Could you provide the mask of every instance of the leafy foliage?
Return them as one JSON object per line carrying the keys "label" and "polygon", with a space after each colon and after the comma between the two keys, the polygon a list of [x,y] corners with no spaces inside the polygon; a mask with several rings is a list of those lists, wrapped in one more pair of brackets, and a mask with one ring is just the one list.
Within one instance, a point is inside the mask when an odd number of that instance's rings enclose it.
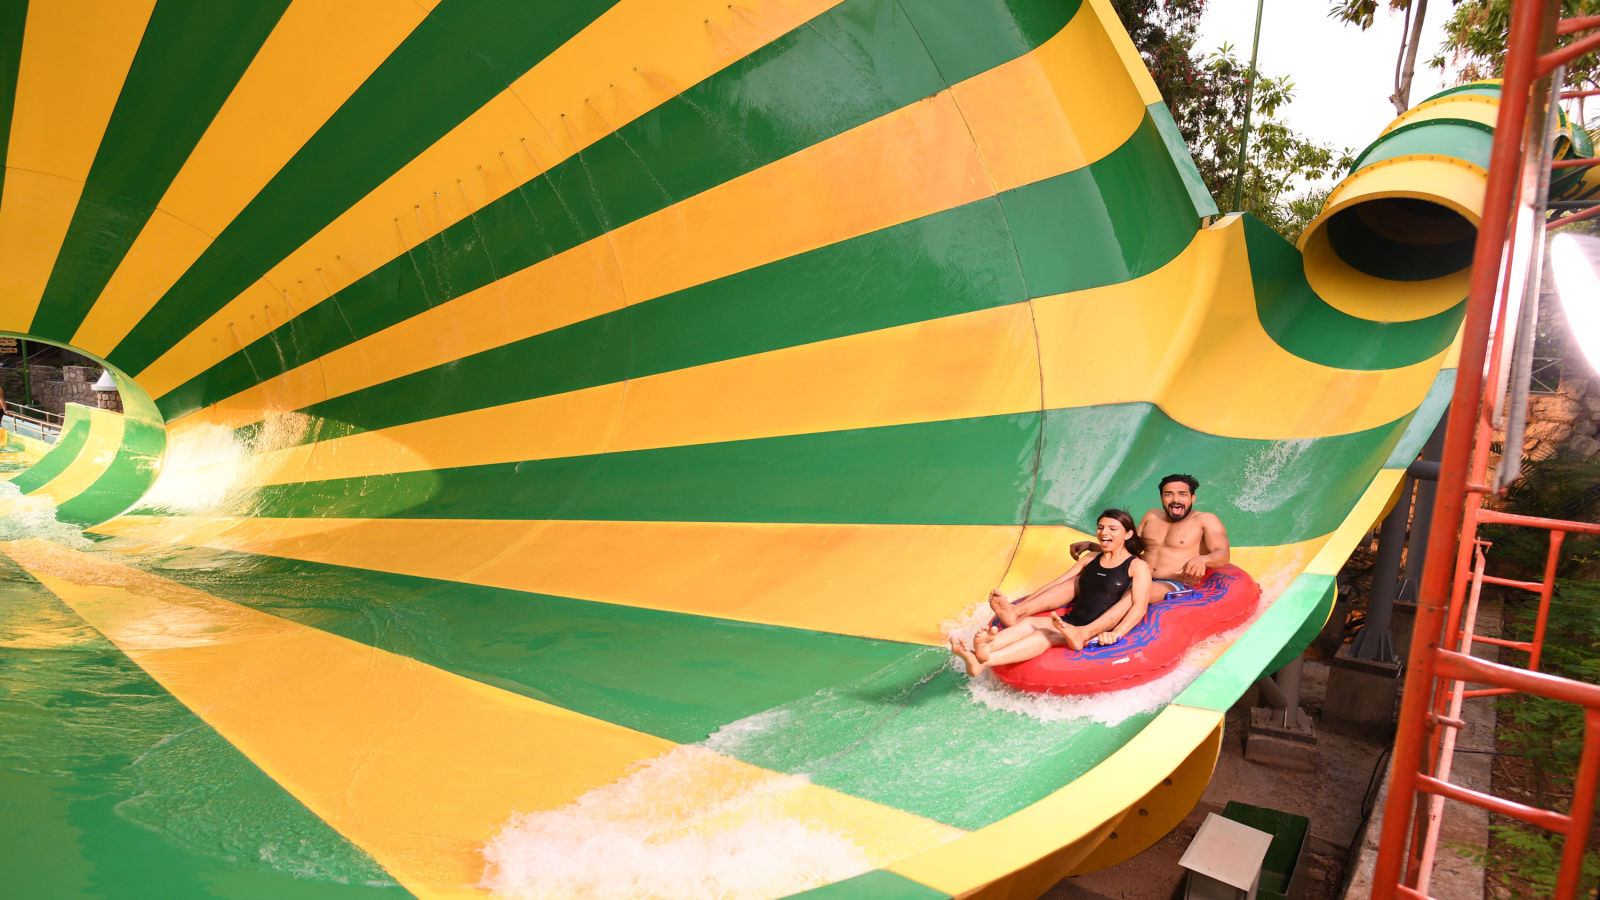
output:
{"label": "leafy foliage", "polygon": [[1195,49],[1197,28],[1207,0],[1112,0],[1114,7],[1147,65],[1210,192],[1220,209],[1231,210],[1239,171],[1238,149],[1248,95],[1252,111],[1249,153],[1243,177],[1243,208],[1293,241],[1320,209],[1327,187],[1320,184],[1353,164],[1352,150],[1322,145],[1303,137],[1278,118],[1293,96],[1293,83],[1286,77],[1272,77],[1254,71],[1225,44],[1216,54],[1200,54]]}
{"label": "leafy foliage", "polygon": [[[1572,802],[1572,785],[1584,737],[1583,707],[1527,694],[1514,694],[1502,701],[1505,718],[1499,735],[1501,747],[1523,759],[1531,783],[1534,805],[1560,810]],[[1600,582],[1560,582],[1549,613],[1541,669],[1554,675],[1595,683],[1600,677]],[[1541,897],[1553,894],[1564,842],[1556,834],[1514,822],[1492,825],[1493,849],[1457,847],[1457,851],[1502,873],[1502,881],[1514,888],[1521,884],[1534,888],[1533,896]],[[1524,640],[1533,638],[1535,606],[1525,602],[1507,609],[1507,637]],[[1592,894],[1600,880],[1600,851],[1585,852],[1581,896]],[[1594,797],[1578,801],[1595,804]]]}
{"label": "leafy foliage", "polygon": [[[1580,521],[1600,521],[1600,458],[1587,460],[1563,453],[1546,459],[1525,461],[1521,478],[1508,487],[1502,507],[1522,515]],[[1548,550],[1547,532],[1516,526],[1489,526],[1482,530],[1482,537],[1495,543],[1490,555],[1496,573],[1535,579],[1542,577]],[[1600,538],[1573,535],[1566,538],[1557,577],[1572,577],[1593,571],[1600,565]]]}
{"label": "leafy foliage", "polygon": [[[1511,0],[1457,0],[1445,25],[1445,38],[1439,55],[1429,60],[1428,64],[1435,69],[1453,72],[1460,83],[1487,78],[1497,78],[1503,75],[1506,42],[1509,34]],[[1566,84],[1573,87],[1595,85],[1600,60],[1591,55],[1568,64]],[[1561,0],[1561,15],[1565,18],[1600,14],[1600,0]],[[1583,35],[1558,36],[1556,46],[1564,46]]]}
{"label": "leafy foliage", "polygon": [[[1517,823],[1491,825],[1489,829],[1496,845],[1492,853],[1483,848],[1454,845],[1461,854],[1480,867],[1491,866],[1502,873],[1501,882],[1511,889],[1510,896],[1520,898],[1524,896],[1516,887],[1519,880],[1535,890],[1529,897],[1540,898],[1553,896],[1560,867],[1563,840],[1552,833]],[[1600,853],[1588,850],[1584,855],[1580,885],[1576,896],[1591,896],[1600,880]]]}

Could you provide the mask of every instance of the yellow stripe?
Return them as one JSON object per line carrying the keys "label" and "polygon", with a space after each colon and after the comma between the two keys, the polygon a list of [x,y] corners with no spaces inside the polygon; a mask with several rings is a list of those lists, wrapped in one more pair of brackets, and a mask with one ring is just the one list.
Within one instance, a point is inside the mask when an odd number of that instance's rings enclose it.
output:
{"label": "yellow stripe", "polygon": [[[1111,23],[1107,30],[1121,61],[1121,69],[1132,81],[1140,96],[1142,106],[1146,107],[1163,101],[1160,91],[1127,31],[1123,26],[1110,0],[1089,0],[1084,5],[1092,10],[1101,23]],[[1102,70],[1095,80],[1107,79],[1110,70]]]}
{"label": "yellow stripe", "polygon": [[[262,409],[298,408],[657,296],[989,196],[997,182],[1002,189],[1080,168],[1114,150],[1134,132],[1144,112],[1137,95],[1104,80],[1105,36],[1097,21],[1080,14],[1063,32],[1024,58],[974,76],[953,89],[878,119],[542,262],[241,393],[196,421],[233,427],[259,420]],[[157,397],[227,354],[216,348],[180,366],[156,362],[139,380]],[[234,336],[212,323],[186,339],[186,347],[226,348]],[[1075,123],[1070,131],[1060,114],[1031,109],[1018,98],[1063,110]],[[770,208],[785,208],[785,229],[770,229]],[[539,305],[519,301],[530,295],[549,299]],[[988,103],[1006,115],[987,112]]]}
{"label": "yellow stripe", "polygon": [[[238,487],[408,472],[1023,412],[1040,408],[1033,328],[1052,365],[1045,378],[1046,409],[1141,401],[1156,403],[1177,421],[1208,433],[1255,439],[1292,439],[1344,434],[1391,423],[1414,409],[1436,378],[1439,358],[1397,370],[1355,371],[1329,368],[1286,353],[1261,328],[1256,313],[1241,222],[1203,233],[1171,265],[1138,280],[1033,302],[993,308],[508,404],[277,450],[259,449]],[[1213,400],[1217,383],[1226,383],[1240,401],[1219,407]],[[1127,340],[1084,345],[1081,334],[1120,334]],[[1243,373],[1233,363],[1242,357],[1255,362]],[[204,429],[193,423],[185,431],[195,441]],[[1282,385],[1297,385],[1291,406]],[[213,468],[233,472],[231,461]]]}
{"label": "yellow stripe", "polygon": [[[491,687],[400,656],[256,611],[107,560],[40,541],[1,543],[0,548],[316,814],[362,848],[409,890],[423,898],[487,896],[474,886],[483,873],[482,847],[513,814],[554,808],[624,775],[631,766],[674,748],[670,742]],[[808,826],[842,834],[863,848],[873,866],[932,847],[961,834],[959,830],[815,785],[799,786],[782,811]],[[700,776],[664,802],[692,807],[721,792],[775,777],[773,773],[702,750]],[[711,822],[713,832],[737,822]]]}
{"label": "yellow stripe", "polygon": [[1411,108],[1401,114],[1383,130],[1382,135],[1386,135],[1397,128],[1418,122],[1443,118],[1461,119],[1478,122],[1492,127],[1497,124],[1499,98],[1494,96],[1463,94],[1456,94],[1428,101]]}
{"label": "yellow stripe", "polygon": [[[97,532],[143,540],[204,546],[728,619],[918,643],[940,644],[939,621],[984,598],[999,580],[1020,528],[1013,526],[946,526],[564,521],[366,519],[233,519],[124,517],[96,527]],[[815,599],[844,591],[873,599],[868,604],[818,604]]]}
{"label": "yellow stripe", "polygon": [[1369,532],[1381,516],[1383,510],[1404,476],[1404,469],[1381,469],[1339,528],[1328,537],[1320,552],[1305,565],[1304,572],[1308,574],[1336,575],[1343,567],[1356,543]]}
{"label": "yellow stripe", "polygon": [[[1033,526],[1008,572],[1008,561],[1021,529],[1014,526],[962,526],[579,521],[559,520],[289,519],[126,516],[94,527],[94,532],[145,542],[209,547],[704,616],[931,645],[942,644],[939,623],[982,601],[1004,575],[1006,590],[1033,588],[1059,574],[1070,562],[1065,548],[1084,535],[1065,527]],[[1316,553],[1324,538],[1279,547],[1235,548],[1235,563],[1271,585]],[[872,599],[869,604],[818,604],[814,600],[844,590]],[[136,552],[143,543],[121,546]]]}
{"label": "yellow stripe", "polygon": [[1123,33],[1120,25],[1109,31],[1098,17],[1099,7],[1087,3],[1062,31],[1030,53],[952,86],[952,90],[998,193],[1089,165],[1124,144],[1143,120],[1146,105],[1133,78],[1116,77],[1122,65],[1115,36]]}
{"label": "yellow stripe", "polygon": [[89,488],[102,476],[113,461],[122,442],[126,420],[122,415],[96,409],[91,412],[89,430],[85,443],[71,463],[53,479],[31,492],[29,496],[44,496],[60,505],[77,496]]}
{"label": "yellow stripe", "polygon": [[260,454],[248,483],[265,484],[334,478],[644,449],[1038,410],[1039,379],[1028,305],[1017,304],[669,372],[612,384]]}
{"label": "yellow stripe", "polygon": [[36,461],[48,452],[52,445],[33,437],[19,433],[0,430],[0,434],[4,435],[6,444],[13,442],[19,444],[21,449],[6,454],[6,460],[13,462],[26,462],[30,464]]}
{"label": "yellow stripe", "polygon": [[[297,0],[286,11],[194,149],[70,343],[102,356],[107,356],[249,202],[426,16],[438,0],[397,3],[387,0]],[[256,294],[261,304],[272,309],[279,323],[285,318],[282,296]]]}
{"label": "yellow stripe", "polygon": [[151,396],[160,396],[284,322],[282,316],[249,318],[265,304],[297,315],[480,208],[681,92],[836,4],[840,0],[793,0],[763,5],[757,13],[733,9],[723,0],[622,0],[332,222],[139,375]]}
{"label": "yellow stripe", "polygon": [[0,217],[0,329],[27,334],[105,130],[154,5],[154,0],[81,0],[75,3],[31,3],[28,7],[12,115]]}
{"label": "yellow stripe", "polygon": [[[1045,380],[1045,406],[1050,409],[1150,400],[1178,422],[1209,434],[1256,439],[1289,439],[1350,433],[1392,422],[1415,409],[1435,379],[1443,354],[1405,368],[1373,371],[1347,370],[1318,365],[1287,353],[1264,331],[1257,315],[1242,221],[1235,216],[1202,232],[1174,262],[1152,274],[1121,284],[1034,301]],[[1116,341],[1082,341],[1082,335],[1116,335]],[[1217,403],[1218,386],[1226,386],[1228,403]]]}

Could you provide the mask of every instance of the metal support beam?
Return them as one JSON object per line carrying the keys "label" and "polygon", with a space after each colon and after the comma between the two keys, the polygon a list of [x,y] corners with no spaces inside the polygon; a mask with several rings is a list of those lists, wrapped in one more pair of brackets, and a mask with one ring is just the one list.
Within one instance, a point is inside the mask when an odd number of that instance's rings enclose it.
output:
{"label": "metal support beam", "polygon": [[1398,661],[1390,628],[1394,605],[1397,595],[1401,561],[1410,514],[1414,480],[1408,477],[1403,480],[1400,496],[1394,507],[1385,518],[1380,529],[1379,546],[1373,576],[1372,591],[1368,603],[1366,622],[1351,645],[1351,655],[1356,658],[1390,663]]}

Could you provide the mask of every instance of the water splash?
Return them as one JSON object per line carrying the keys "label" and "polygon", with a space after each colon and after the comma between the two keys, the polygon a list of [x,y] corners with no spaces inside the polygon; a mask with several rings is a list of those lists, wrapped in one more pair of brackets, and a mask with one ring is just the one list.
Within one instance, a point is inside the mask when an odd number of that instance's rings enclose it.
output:
{"label": "water splash", "polygon": [[656,900],[715,898],[738,900],[781,896],[847,878],[873,868],[865,853],[847,838],[814,821],[783,813],[785,804],[810,786],[805,776],[778,775],[745,768],[702,746],[686,745],[645,763],[617,782],[590,791],[558,809],[515,815],[483,851],[489,867],[481,885],[501,896],[521,898],[650,898]]}
{"label": "water splash", "polygon": [[178,515],[245,513],[260,481],[257,476],[273,464],[273,452],[298,445],[320,420],[296,412],[271,412],[245,438],[240,431],[220,425],[199,426],[186,430],[181,439],[170,445],[162,471],[135,509]]}
{"label": "water splash", "polygon": [[0,481],[0,541],[40,538],[77,550],[88,550],[94,546],[78,526],[60,521],[57,517],[57,504],[48,497],[40,495],[24,495],[16,485],[8,481]]}
{"label": "water splash", "polygon": [[1247,513],[1265,513],[1275,510],[1284,503],[1285,499],[1303,496],[1309,485],[1305,483],[1314,474],[1310,468],[1301,468],[1298,473],[1286,472],[1296,460],[1312,447],[1314,440],[1302,438],[1269,442],[1260,450],[1249,455],[1242,465],[1241,487],[1235,498],[1236,507]]}

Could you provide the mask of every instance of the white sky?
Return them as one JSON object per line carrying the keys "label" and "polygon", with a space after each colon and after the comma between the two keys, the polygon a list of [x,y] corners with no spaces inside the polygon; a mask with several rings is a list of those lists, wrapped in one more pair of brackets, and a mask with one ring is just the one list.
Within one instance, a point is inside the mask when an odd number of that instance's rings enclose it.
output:
{"label": "white sky", "polygon": [[[1394,67],[1403,25],[1402,14],[1388,10],[1382,0],[1372,27],[1364,32],[1328,18],[1329,0],[1265,0],[1258,65],[1268,76],[1288,75],[1295,86],[1294,98],[1283,118],[1295,130],[1316,142],[1362,150],[1396,117],[1388,97],[1393,91]],[[1244,64],[1249,60],[1257,3],[1253,0],[1212,0],[1201,20],[1197,51],[1212,52],[1227,42]],[[1436,55],[1451,5],[1445,0],[1430,2],[1410,98],[1413,106],[1447,85],[1442,73],[1425,66],[1425,61]]]}

